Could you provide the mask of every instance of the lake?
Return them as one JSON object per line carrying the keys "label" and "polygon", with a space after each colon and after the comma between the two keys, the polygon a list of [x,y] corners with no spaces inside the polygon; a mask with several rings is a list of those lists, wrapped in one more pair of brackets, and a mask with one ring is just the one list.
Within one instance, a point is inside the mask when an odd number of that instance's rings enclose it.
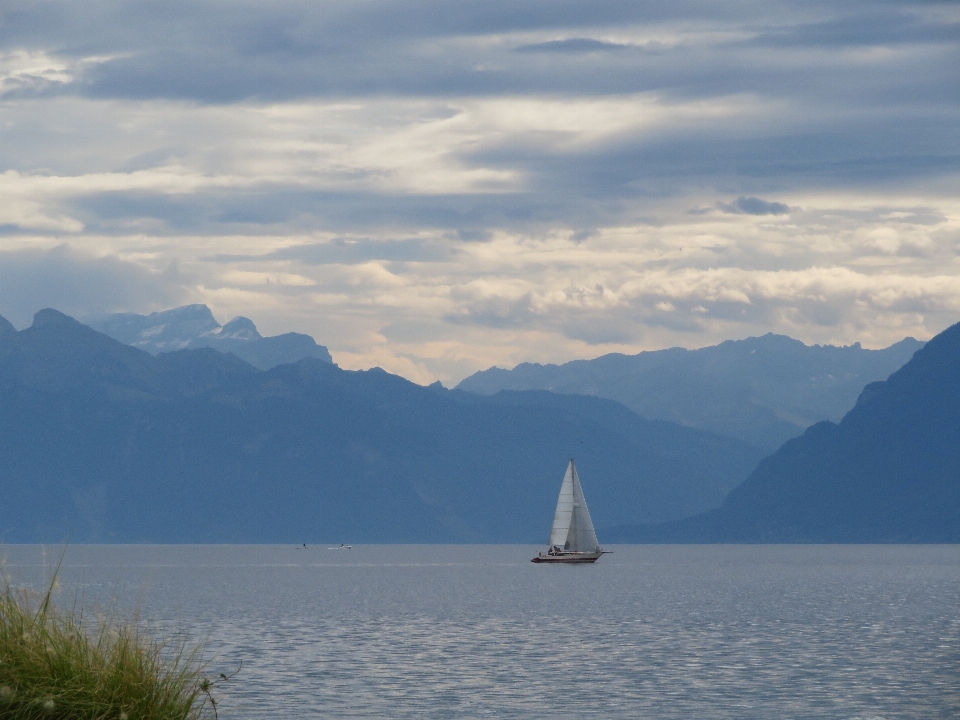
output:
{"label": "lake", "polygon": [[120,617],[136,611],[151,628],[168,634],[178,628],[205,642],[210,673],[242,671],[221,689],[220,719],[335,718],[468,718],[828,719],[960,718],[960,546],[616,546],[595,565],[552,566],[529,563],[538,546],[357,546],[350,550],[284,546],[100,546],[2,546],[4,572],[16,584],[40,588],[63,553],[57,603],[71,607],[76,600]]}

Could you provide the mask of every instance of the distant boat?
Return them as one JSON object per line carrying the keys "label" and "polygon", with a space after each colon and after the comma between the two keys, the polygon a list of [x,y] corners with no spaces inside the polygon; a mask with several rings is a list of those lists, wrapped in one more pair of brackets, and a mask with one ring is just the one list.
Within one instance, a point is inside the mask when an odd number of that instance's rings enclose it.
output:
{"label": "distant boat", "polygon": [[537,563],[593,563],[605,552],[600,548],[583,493],[573,459],[571,459],[562,483],[550,537],[550,546],[546,552],[541,552],[531,561]]}
{"label": "distant boat", "polygon": [[327,548],[330,550],[347,550],[352,549],[353,546],[351,545],[340,544],[339,547],[335,547]]}

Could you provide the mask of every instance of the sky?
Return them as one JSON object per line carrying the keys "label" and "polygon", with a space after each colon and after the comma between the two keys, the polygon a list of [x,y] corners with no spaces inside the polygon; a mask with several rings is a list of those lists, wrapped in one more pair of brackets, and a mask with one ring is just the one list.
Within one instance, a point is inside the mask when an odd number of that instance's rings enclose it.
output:
{"label": "sky", "polygon": [[925,340],[960,318],[960,4],[913,1],[615,1],[517,0],[286,2],[6,0],[0,6],[0,313],[21,329],[45,306],[82,318],[112,312],[148,312],[205,302],[222,323],[239,314],[253,319],[263,335],[308,332],[345,368],[381,367],[423,384],[439,379],[448,386],[477,370],[679,346],[693,348],[774,331],[811,343],[883,347],[909,335]]}

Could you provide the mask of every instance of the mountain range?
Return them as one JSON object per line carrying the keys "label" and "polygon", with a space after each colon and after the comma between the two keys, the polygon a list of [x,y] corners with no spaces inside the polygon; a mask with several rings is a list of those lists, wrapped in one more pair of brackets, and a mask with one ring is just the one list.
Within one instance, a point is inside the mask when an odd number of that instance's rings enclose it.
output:
{"label": "mountain range", "polygon": [[[560,365],[520,364],[512,370],[490,368],[462,380],[457,389],[489,396],[503,390],[546,390],[557,393],[590,395],[620,401],[642,417],[665,420],[742,440],[769,454],[814,423],[824,420],[838,421],[853,405],[864,385],[884,379],[905,363],[924,344],[910,337],[882,350],[865,350],[858,344],[843,347],[808,345],[784,336],[769,334],[694,350],[675,348],[632,355],[610,354],[591,360],[579,360]],[[205,347],[232,353],[261,370],[311,357],[332,363],[329,351],[308,335],[297,333],[262,338],[251,319],[239,316],[221,326],[206,305],[195,304],[147,315],[120,313],[87,319],[86,324],[121,342],[154,353]]]}
{"label": "mountain range", "polygon": [[608,540],[630,542],[810,542],[825,543],[927,542],[960,543],[960,323],[931,339],[911,360],[885,380],[865,386],[855,405],[838,424],[826,421],[816,424],[763,460],[743,484],[732,491],[719,509],[679,521],[657,526],[620,527],[608,534]]}
{"label": "mountain range", "polygon": [[560,365],[520,364],[512,370],[491,368],[464,379],[456,388],[486,395],[505,390],[543,390],[599,396],[619,401],[643,417],[661,419],[738,438],[770,453],[820,420],[839,421],[853,406],[864,385],[884,379],[907,362],[924,343],[909,337],[883,350],[864,350],[859,343],[850,346],[808,345],[785,336],[770,334],[693,350],[678,348],[645,352],[634,355],[610,354],[591,360],[577,360]]}
{"label": "mountain range", "polygon": [[209,347],[225,353],[230,352],[259,369],[266,370],[280,364],[295,362],[306,357],[312,357],[327,362],[333,361],[326,347],[319,345],[309,335],[291,332],[276,336],[262,337],[250,319],[241,316],[233,319],[221,327],[206,304],[193,304],[147,315],[124,313],[105,315],[87,319],[86,324],[118,341],[155,354],[177,350]]}
{"label": "mountain range", "polygon": [[[419,386],[381,370],[347,371],[315,356],[261,370],[235,355],[207,347],[152,354],[113,339],[52,309],[38,312],[31,327],[20,331],[0,317],[0,540],[8,542],[532,542],[545,539],[566,459],[574,454],[603,542],[960,542],[960,323],[932,339],[886,379],[869,383],[839,422],[820,421],[767,456],[751,443],[669,421],[645,419],[612,399],[539,390],[503,390],[491,395]],[[767,336],[739,342],[794,347],[793,340]],[[756,365],[758,375],[777,354],[754,347],[746,356],[768,355]],[[828,348],[829,358],[851,348]],[[852,372],[849,358],[835,366]],[[796,367],[784,377],[801,377]]]}
{"label": "mountain range", "polygon": [[482,396],[435,386],[423,387],[380,370],[348,371],[314,357],[262,371],[235,356],[202,347],[153,355],[113,339],[54,310],[42,310],[22,332],[0,318],[0,537],[5,542],[545,542],[567,458],[575,455],[597,526],[673,520],[714,507],[757,466],[759,452],[747,443],[669,422],[643,419],[617,402],[599,398],[528,391]]}

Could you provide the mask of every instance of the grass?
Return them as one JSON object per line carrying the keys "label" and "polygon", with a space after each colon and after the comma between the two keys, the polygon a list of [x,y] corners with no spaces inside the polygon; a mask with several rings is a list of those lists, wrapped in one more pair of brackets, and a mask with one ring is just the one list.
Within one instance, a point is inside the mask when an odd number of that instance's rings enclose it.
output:
{"label": "grass", "polygon": [[209,691],[215,683],[203,677],[199,649],[189,649],[183,642],[159,641],[139,630],[136,623],[89,622],[81,612],[59,612],[51,601],[55,578],[44,595],[13,588],[7,582],[0,594],[0,720],[198,720],[216,716],[216,706]]}

